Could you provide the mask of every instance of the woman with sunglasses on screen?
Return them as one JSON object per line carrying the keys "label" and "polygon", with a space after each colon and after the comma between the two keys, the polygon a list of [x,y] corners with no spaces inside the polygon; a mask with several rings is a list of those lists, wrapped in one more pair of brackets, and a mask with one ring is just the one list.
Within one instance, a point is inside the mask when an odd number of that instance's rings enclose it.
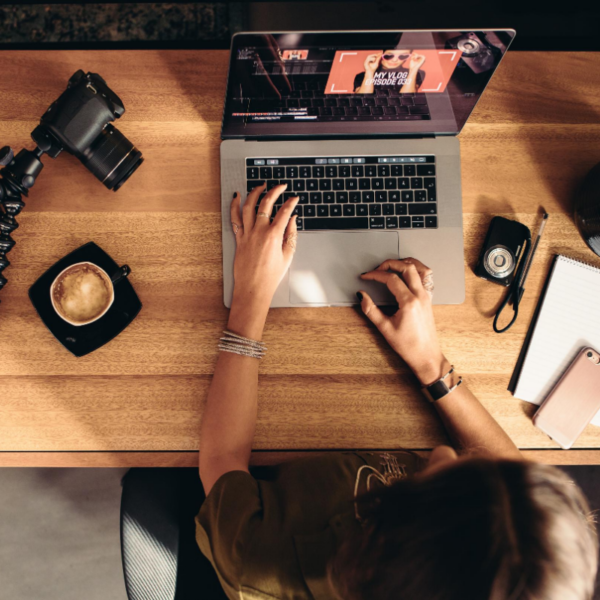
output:
{"label": "woman with sunglasses on screen", "polygon": [[202,419],[199,470],[206,497],[196,520],[196,540],[214,567],[229,599],[332,600],[591,600],[597,564],[597,533],[583,494],[564,473],[554,467],[527,462],[500,426],[452,371],[437,339],[431,301],[432,271],[416,259],[390,260],[356,278],[385,284],[398,300],[398,311],[390,317],[383,314],[364,290],[358,292],[362,311],[411,370],[422,387],[444,378],[449,389],[433,404],[455,447],[438,446],[426,461],[412,452],[330,452],[249,473],[249,462],[257,414],[258,364],[263,352],[262,335],[272,296],[292,261],[297,240],[296,221],[291,216],[299,198],[287,199],[271,223],[269,216],[285,185],[267,192],[255,214],[255,206],[265,188],[261,186],[250,192],[242,210],[240,194],[235,194],[231,208],[231,222],[237,245],[234,266],[235,286],[227,327]]}
{"label": "woman with sunglasses on screen", "polygon": [[420,69],[425,61],[425,57],[408,49],[394,49],[372,54],[365,59],[364,66],[365,71],[356,75],[354,82],[354,93],[373,94],[376,86],[387,89],[393,88],[402,93],[417,93],[425,78],[425,72]]}

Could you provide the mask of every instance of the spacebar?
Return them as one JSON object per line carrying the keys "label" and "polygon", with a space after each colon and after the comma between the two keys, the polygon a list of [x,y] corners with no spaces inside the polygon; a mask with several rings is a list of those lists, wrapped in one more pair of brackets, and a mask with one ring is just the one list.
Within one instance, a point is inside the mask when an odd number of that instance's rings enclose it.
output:
{"label": "spacebar", "polygon": [[305,218],[303,230],[344,230],[365,229],[369,229],[369,222],[368,217],[347,217],[343,218]]}

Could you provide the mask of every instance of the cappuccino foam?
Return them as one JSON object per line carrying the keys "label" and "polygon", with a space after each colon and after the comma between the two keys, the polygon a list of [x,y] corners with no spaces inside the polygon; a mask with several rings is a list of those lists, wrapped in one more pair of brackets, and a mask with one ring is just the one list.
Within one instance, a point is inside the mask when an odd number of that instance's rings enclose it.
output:
{"label": "cappuccino foam", "polygon": [[77,264],[64,271],[54,285],[52,292],[52,297],[55,308],[61,317],[76,323],[83,324],[93,320],[103,313],[112,301],[112,285],[105,275],[97,268],[90,264]]}

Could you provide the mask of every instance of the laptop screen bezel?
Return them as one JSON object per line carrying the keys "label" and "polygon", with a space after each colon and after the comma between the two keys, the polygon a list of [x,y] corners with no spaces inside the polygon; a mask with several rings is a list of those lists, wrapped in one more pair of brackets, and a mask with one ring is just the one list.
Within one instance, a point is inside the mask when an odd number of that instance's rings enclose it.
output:
{"label": "laptop screen bezel", "polygon": [[[383,37],[411,33],[463,33],[471,31],[484,32],[506,32],[510,37],[506,50],[489,77],[488,82],[498,68],[516,35],[516,30],[508,28],[480,28],[474,29],[385,30],[303,31],[256,32],[242,32],[232,35],[227,83],[223,112],[221,134],[222,139],[259,139],[264,138],[275,139],[292,138],[303,139],[319,137],[335,138],[346,137],[428,137],[442,135],[458,135],[463,127],[456,127],[456,121],[445,120],[442,128],[439,121],[370,121],[368,135],[364,131],[364,122],[343,121],[289,123],[279,122],[257,123],[234,123],[226,121],[230,97],[232,68],[237,55],[237,49],[243,45],[245,36],[270,35],[289,35],[298,34],[307,35],[332,36],[331,46],[335,46],[335,36],[354,34],[377,34]],[[467,122],[488,85],[486,84],[473,105],[462,126]]]}

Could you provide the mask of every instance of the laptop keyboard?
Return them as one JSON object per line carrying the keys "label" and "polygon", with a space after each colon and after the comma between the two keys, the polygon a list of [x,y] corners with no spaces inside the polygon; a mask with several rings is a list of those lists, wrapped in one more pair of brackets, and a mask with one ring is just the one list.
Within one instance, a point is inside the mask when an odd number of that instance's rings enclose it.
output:
{"label": "laptop keyboard", "polygon": [[421,229],[438,227],[435,156],[394,156],[370,157],[289,158],[246,158],[247,192],[266,181],[267,191],[280,184],[287,183],[287,190],[277,201],[273,209],[272,218],[276,215],[284,200],[297,195],[300,199],[295,211],[299,231],[332,230],[350,230]]}

